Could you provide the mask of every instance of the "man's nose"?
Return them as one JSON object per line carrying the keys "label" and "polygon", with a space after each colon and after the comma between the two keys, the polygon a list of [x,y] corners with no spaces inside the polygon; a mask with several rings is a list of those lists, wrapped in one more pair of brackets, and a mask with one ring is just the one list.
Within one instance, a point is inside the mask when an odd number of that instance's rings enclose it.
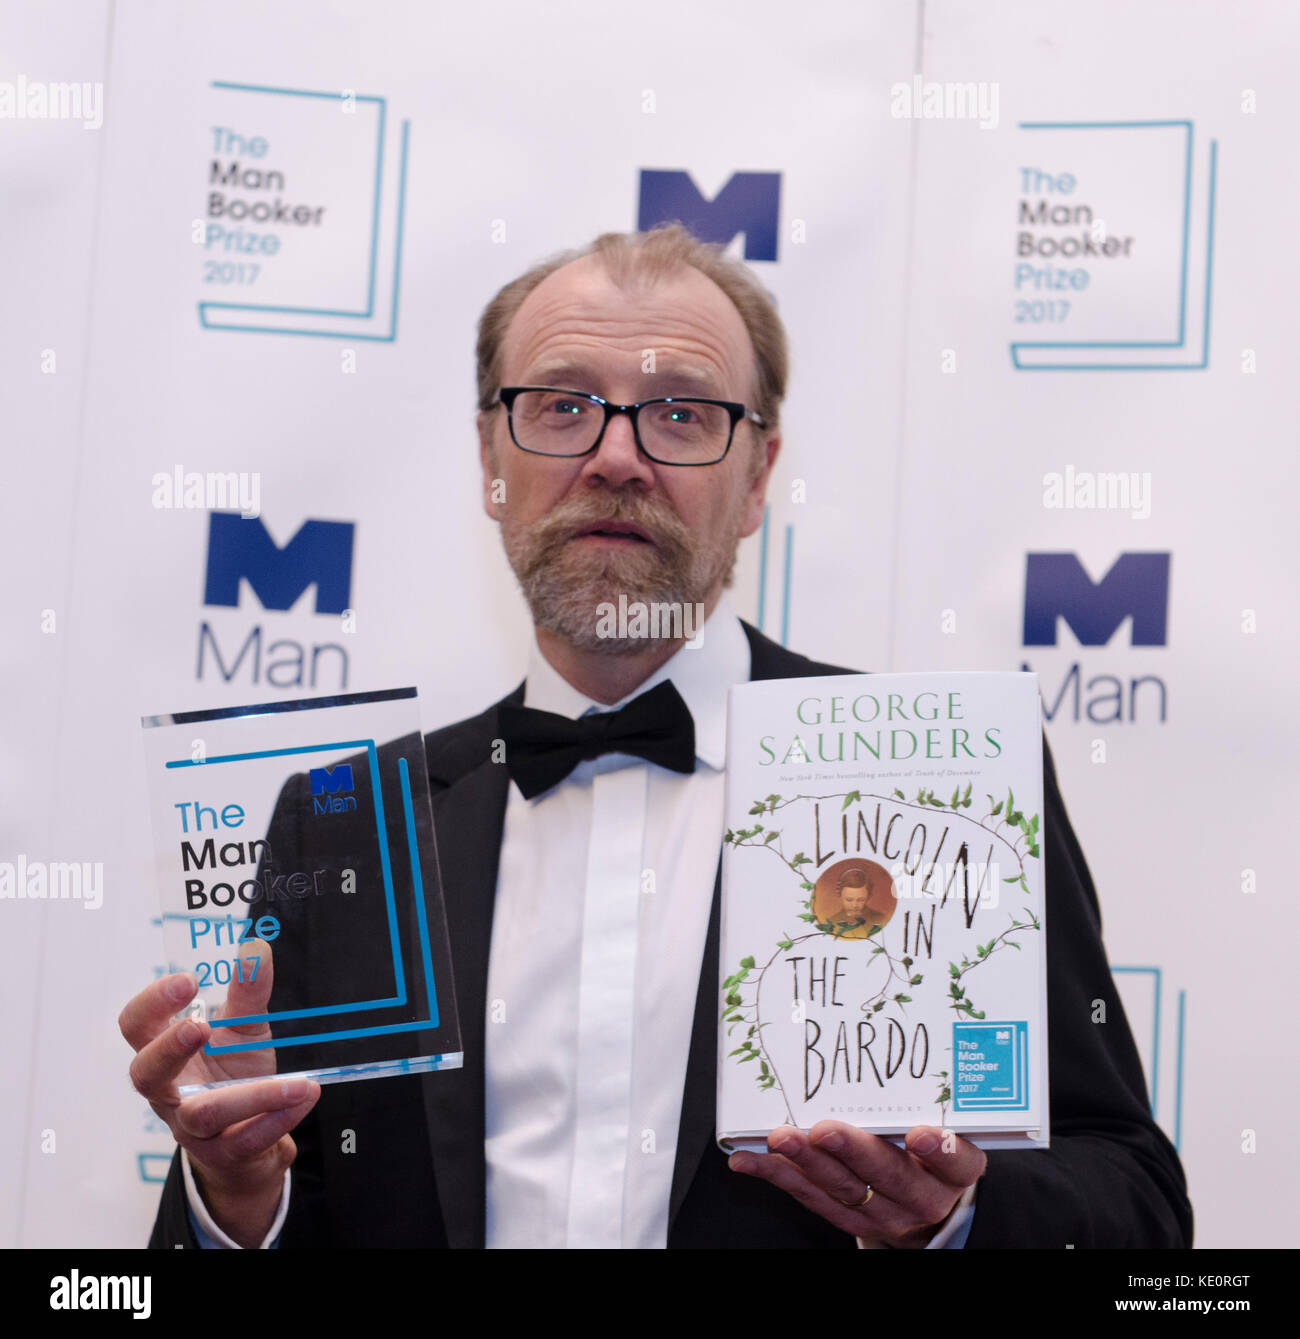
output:
{"label": "man's nose", "polygon": [[630,414],[613,415],[606,427],[599,445],[585,463],[583,474],[585,478],[598,478],[615,487],[639,479],[650,485],[655,481],[652,463],[637,447]]}

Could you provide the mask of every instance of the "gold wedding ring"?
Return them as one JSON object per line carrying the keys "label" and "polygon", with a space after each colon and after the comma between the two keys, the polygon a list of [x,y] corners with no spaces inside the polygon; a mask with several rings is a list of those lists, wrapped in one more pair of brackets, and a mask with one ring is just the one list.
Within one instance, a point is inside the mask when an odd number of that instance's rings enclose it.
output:
{"label": "gold wedding ring", "polygon": [[861,1199],[855,1202],[839,1201],[844,1207],[857,1208],[864,1206],[870,1201],[875,1193],[873,1187],[868,1184],[866,1187],[865,1193]]}

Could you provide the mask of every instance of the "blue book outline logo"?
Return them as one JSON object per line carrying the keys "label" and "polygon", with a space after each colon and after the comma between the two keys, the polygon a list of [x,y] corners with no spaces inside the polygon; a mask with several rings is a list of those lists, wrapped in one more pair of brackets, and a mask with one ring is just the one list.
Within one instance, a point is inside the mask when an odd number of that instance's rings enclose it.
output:
{"label": "blue book outline logo", "polygon": [[[1198,362],[1167,362],[1145,359],[1136,351],[1126,361],[1117,354],[1113,362],[1102,356],[1095,361],[1087,360],[1083,350],[1175,350],[1187,348],[1187,301],[1194,134],[1193,124],[1189,119],[1109,122],[1021,122],[1018,127],[1023,130],[1141,130],[1178,128],[1184,130],[1184,185],[1177,340],[1031,341],[1013,341],[1010,346],[1013,366],[1018,371],[1130,371],[1205,370],[1209,360],[1214,220],[1217,180],[1217,140],[1209,141],[1208,195],[1203,315],[1201,325],[1201,352]],[[1068,361],[1066,353],[1039,361],[1033,352],[1043,350],[1072,351],[1085,361]]]}
{"label": "blue book outline logo", "polygon": [[[372,95],[352,95],[353,102],[375,104],[378,121],[366,306],[360,311],[250,303],[199,301],[197,310],[203,329],[249,333],[282,334],[392,343],[396,340],[404,225],[406,179],[410,121],[402,121],[396,211],[396,222],[390,315],[387,331],[369,332],[354,327],[329,329],[330,320],[367,321],[375,318],[376,271],[381,229],[381,205],[387,110],[386,99]],[[236,92],[343,101],[345,96],[341,92],[295,89],[213,80],[210,87]],[[305,316],[324,320],[318,328],[282,324],[277,320],[265,324],[251,323],[243,324],[226,313],[249,313],[247,320],[254,321],[254,314],[273,317]]]}
{"label": "blue book outline logo", "polygon": [[[236,1017],[221,1020],[227,1027],[283,1019],[329,1016],[405,1005],[407,998],[403,962],[397,935],[396,907],[391,874],[391,862],[380,787],[375,740],[367,739],[210,757],[201,762],[187,758],[165,762],[166,769],[201,766],[317,752],[365,749],[370,769],[396,993],[392,998]],[[432,1029],[440,1026],[423,888],[407,760],[401,757],[398,761],[399,776],[424,978],[430,1018],[399,1024],[390,1024],[216,1046],[206,1042],[202,1051],[210,1056],[253,1050],[297,1046],[328,1041]]]}

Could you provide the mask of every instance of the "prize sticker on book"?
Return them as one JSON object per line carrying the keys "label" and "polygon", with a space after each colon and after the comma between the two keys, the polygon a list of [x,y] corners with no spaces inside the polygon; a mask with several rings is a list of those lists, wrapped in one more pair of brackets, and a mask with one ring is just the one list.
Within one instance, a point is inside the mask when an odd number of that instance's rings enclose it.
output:
{"label": "prize sticker on book", "polygon": [[780,1123],[807,1129],[820,1119],[837,1118],[899,1141],[915,1124],[941,1125],[986,1148],[1046,1147],[1048,1122],[1041,713],[1036,675],[1016,672],[857,675],[747,683],[730,690],[719,1014],[718,1143],[725,1149],[766,1149],[767,1134]]}
{"label": "prize sticker on book", "polygon": [[1024,1022],[991,1024],[953,1023],[953,1057],[955,1066],[953,1075],[954,1111],[990,1110],[1005,1111],[1028,1109],[1028,1093],[1025,1083],[1028,1029]]}

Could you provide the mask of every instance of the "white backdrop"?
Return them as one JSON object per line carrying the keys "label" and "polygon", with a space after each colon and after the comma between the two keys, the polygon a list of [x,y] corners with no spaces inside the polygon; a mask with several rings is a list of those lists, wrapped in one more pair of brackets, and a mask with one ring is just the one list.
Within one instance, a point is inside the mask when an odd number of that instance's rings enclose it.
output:
{"label": "white backdrop", "polygon": [[[146,1239],[171,1141],[129,1087],[117,1009],[159,967],[139,732],[141,714],[417,683],[428,729],[478,710],[519,679],[529,624],[477,495],[473,323],[495,288],[539,258],[664,209],[661,172],[712,202],[729,184],[753,191],[749,213],[714,208],[707,223],[753,264],[779,304],[794,351],[784,443],[764,533],[744,546],[736,609],[805,654],[871,669],[1032,668],[1040,672],[1061,783],[1102,900],[1107,944],[1152,1084],[1154,1111],[1186,1162],[1200,1245],[1294,1244],[1298,1179],[1285,1137],[1298,1082],[1276,1038],[1298,918],[1282,866],[1299,722],[1283,685],[1294,660],[1294,319],[1300,191],[1289,168],[1298,101],[1286,60],[1300,23],[1287,3],[816,3],[664,1],[651,22],[633,5],[252,3],[8,3],[0,7],[0,94],[39,82],[103,85],[103,127],[67,118],[0,116],[0,351],[6,448],[1,861],[102,863],[103,904],[0,899],[10,967],[0,978],[11,1101],[0,1108],[0,1240],[9,1245],[129,1245]],[[283,547],[307,520],[333,522],[349,607],[309,585],[290,605],[240,579],[237,606],[208,604],[209,509],[155,507],[155,474],[256,471],[262,526]],[[1125,507],[1045,506],[1049,476],[1122,475],[1139,490]],[[289,206],[279,223],[245,221],[239,252],[207,228],[212,191]],[[976,116],[904,116],[899,111],[957,111],[952,85],[971,85]],[[235,159],[264,178],[213,184]]]}

